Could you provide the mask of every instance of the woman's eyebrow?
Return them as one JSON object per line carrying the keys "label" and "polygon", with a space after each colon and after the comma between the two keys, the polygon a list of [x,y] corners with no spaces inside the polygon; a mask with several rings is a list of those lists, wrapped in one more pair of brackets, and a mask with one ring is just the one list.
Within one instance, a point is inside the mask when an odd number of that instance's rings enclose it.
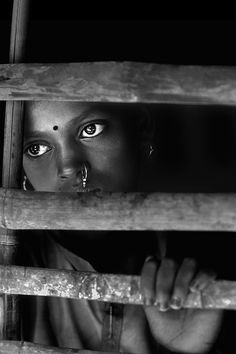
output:
{"label": "woman's eyebrow", "polygon": [[89,108],[89,109],[77,116],[73,118],[72,117],[71,123],[77,122],[78,120],[82,121],[88,118],[98,115],[102,115],[107,114],[101,110],[100,110],[93,108]]}
{"label": "woman's eyebrow", "polygon": [[[105,113],[99,110],[97,110],[93,108],[91,110],[91,108],[87,110],[79,115],[72,118],[71,118],[70,122],[68,122],[69,125],[73,125],[75,123],[79,121],[82,122],[82,121],[91,117],[91,118],[96,115],[104,115]],[[50,133],[46,131],[37,130],[33,130],[28,132],[26,130],[25,136],[25,140],[36,138],[41,138],[46,137],[50,135]],[[58,125],[60,125],[59,123]]]}
{"label": "woman's eyebrow", "polygon": [[104,116],[106,113],[100,110],[97,110],[93,108],[89,108],[89,109],[79,115],[72,118],[68,124],[69,126],[73,126],[73,124],[77,123],[78,125],[78,121],[80,123],[83,123],[84,120],[92,119],[96,116]]}
{"label": "woman's eyebrow", "polygon": [[35,131],[31,131],[27,133],[25,133],[25,140],[27,140],[33,138],[40,138],[50,135],[46,132],[45,132],[38,130],[33,130]]}

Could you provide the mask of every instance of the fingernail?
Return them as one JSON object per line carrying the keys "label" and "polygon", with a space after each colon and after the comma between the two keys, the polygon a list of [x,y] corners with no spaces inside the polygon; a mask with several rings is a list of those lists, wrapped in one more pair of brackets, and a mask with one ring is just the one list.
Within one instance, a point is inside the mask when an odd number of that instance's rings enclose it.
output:
{"label": "fingernail", "polygon": [[159,311],[163,312],[167,312],[165,311],[169,310],[169,306],[168,303],[161,303],[157,301],[156,305]]}
{"label": "fingernail", "polygon": [[199,286],[198,282],[194,281],[190,284],[189,288],[191,292],[198,292],[199,290]]}
{"label": "fingernail", "polygon": [[148,256],[145,260],[145,263],[150,261],[154,260],[154,256],[150,255],[152,256]]}
{"label": "fingernail", "polygon": [[177,296],[175,297],[173,297],[170,302],[170,306],[172,309],[176,309],[177,310],[181,308],[182,304],[181,298]]}

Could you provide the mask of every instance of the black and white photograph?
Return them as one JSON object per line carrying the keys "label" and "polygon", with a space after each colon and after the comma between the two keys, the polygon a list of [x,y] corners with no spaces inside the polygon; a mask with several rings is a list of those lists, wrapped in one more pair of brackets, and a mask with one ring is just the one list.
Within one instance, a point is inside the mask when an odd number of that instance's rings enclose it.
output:
{"label": "black and white photograph", "polygon": [[235,332],[236,314],[236,53],[234,46],[236,25],[234,20],[193,20],[115,19],[113,15],[96,19],[76,2],[57,2],[25,0],[9,0],[0,11],[0,149],[1,155],[0,218],[0,353],[37,354],[109,354],[113,353],[140,354],[236,354]]}

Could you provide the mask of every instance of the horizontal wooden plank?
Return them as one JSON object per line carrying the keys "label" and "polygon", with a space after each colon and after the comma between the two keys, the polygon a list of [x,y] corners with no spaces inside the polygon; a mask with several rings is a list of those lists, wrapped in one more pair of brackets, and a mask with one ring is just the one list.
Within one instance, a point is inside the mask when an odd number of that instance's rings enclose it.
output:
{"label": "horizontal wooden plank", "polygon": [[30,342],[20,341],[11,341],[4,340],[0,341],[0,353],[3,354],[58,354],[116,354],[113,352],[103,352],[99,351],[83,350],[76,349],[62,348],[50,347],[45,345],[35,344]]}
{"label": "horizontal wooden plank", "polygon": [[[140,305],[145,304],[140,289],[140,277],[136,276],[112,274],[104,274],[92,272],[79,272],[67,270],[48,269],[13,266],[4,266],[0,265],[0,292],[7,294],[29,295],[48,296],[76,299],[94,300],[127,304]],[[213,309],[236,309],[236,281],[213,281],[204,291],[190,292],[184,304],[184,308]]]}
{"label": "horizontal wooden plank", "polygon": [[102,193],[97,191],[86,193],[57,193],[26,191],[0,188],[0,227],[11,229],[45,229],[68,230],[197,230],[236,231],[236,194],[191,194],[145,193]]}
{"label": "horizontal wooden plank", "polygon": [[213,104],[236,105],[236,67],[223,67],[179,66],[150,63],[126,62],[95,62],[91,63],[34,64],[0,64],[0,100],[48,100],[114,102],[126,102],[135,103],[139,102],[152,103],[204,104]]}

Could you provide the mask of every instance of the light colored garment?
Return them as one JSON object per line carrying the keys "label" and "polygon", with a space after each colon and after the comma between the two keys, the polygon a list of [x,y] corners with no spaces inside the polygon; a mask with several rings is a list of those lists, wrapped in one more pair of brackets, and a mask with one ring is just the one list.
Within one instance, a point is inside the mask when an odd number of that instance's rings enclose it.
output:
{"label": "light colored garment", "polygon": [[[61,347],[96,350],[146,354],[159,352],[158,347],[152,338],[142,306],[134,305],[109,304],[96,301],[78,300],[50,297],[35,297],[31,299],[32,303],[30,312],[33,316],[33,321],[27,324],[30,325],[29,338],[26,339],[36,343]],[[50,236],[44,236],[43,243],[40,247],[39,257],[34,259],[33,265],[48,268],[87,271],[94,271],[93,267],[85,260],[79,257],[63,247]],[[163,249],[163,245],[158,248]]]}

